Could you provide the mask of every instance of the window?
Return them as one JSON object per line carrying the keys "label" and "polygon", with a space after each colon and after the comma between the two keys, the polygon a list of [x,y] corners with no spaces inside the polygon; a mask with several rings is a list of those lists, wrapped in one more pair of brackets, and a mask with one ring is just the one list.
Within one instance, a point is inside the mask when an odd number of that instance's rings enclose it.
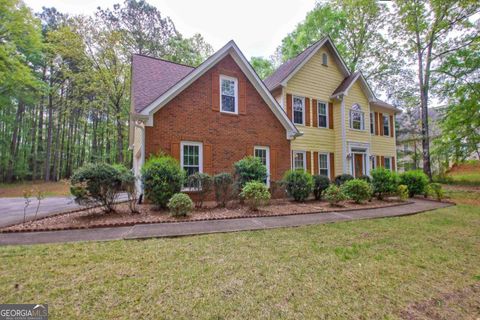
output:
{"label": "window", "polygon": [[355,104],[350,111],[350,127],[353,129],[360,130],[364,130],[364,114],[361,110],[360,106],[357,104]]}
{"label": "window", "polygon": [[324,102],[317,102],[318,110],[318,127],[320,127],[327,128],[328,122],[328,117],[327,104]]}
{"label": "window", "polygon": [[293,169],[295,170],[300,169],[305,170],[306,168],[306,153],[303,151],[293,151]]}
{"label": "window", "polygon": [[374,169],[376,168],[376,158],[375,156],[371,156],[371,168]]}
{"label": "window", "polygon": [[385,157],[384,160],[384,165],[385,169],[387,169],[392,170],[392,166],[391,157]]}
{"label": "window", "polygon": [[383,135],[388,136],[390,135],[390,120],[388,115],[383,115]]}
{"label": "window", "polygon": [[304,123],[304,112],[305,102],[305,98],[301,97],[298,97],[294,96],[293,99],[293,119],[295,124],[299,124],[303,125]]}
{"label": "window", "polygon": [[328,64],[328,55],[325,53],[323,53],[322,56],[322,64],[325,66],[329,65]]}
{"label": "window", "polygon": [[221,112],[232,113],[238,114],[238,83],[236,78],[229,77],[221,75],[220,78],[221,105]]}
{"label": "window", "polygon": [[203,172],[202,154],[203,152],[202,147],[202,143],[194,142],[181,142],[181,167],[186,171],[187,177],[197,172]]}
{"label": "window", "polygon": [[372,112],[370,112],[370,130],[371,134],[374,134],[375,122],[374,117],[374,113]]}
{"label": "window", "polygon": [[320,152],[318,161],[319,165],[319,175],[321,175],[325,176],[329,178],[329,157],[328,153],[321,153]]}
{"label": "window", "polygon": [[258,158],[259,158],[263,165],[265,165],[267,170],[267,177],[265,181],[263,182],[268,186],[269,186],[270,170],[270,162],[269,147],[265,147],[259,146],[254,148],[254,156]]}

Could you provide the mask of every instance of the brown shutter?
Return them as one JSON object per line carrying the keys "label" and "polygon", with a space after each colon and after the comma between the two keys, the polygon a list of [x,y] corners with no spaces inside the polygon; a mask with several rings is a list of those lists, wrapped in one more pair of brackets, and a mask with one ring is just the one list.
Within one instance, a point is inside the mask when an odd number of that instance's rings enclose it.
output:
{"label": "brown shutter", "polygon": [[171,143],[171,156],[175,159],[180,162],[180,143]]}
{"label": "brown shutter", "polygon": [[392,171],[396,171],[395,161],[395,157],[390,158],[392,159],[391,168]]}
{"label": "brown shutter", "polygon": [[270,149],[270,180],[277,180],[277,150],[275,149]]}
{"label": "brown shutter", "polygon": [[393,137],[394,135],[394,130],[393,130],[395,126],[394,127],[393,117],[394,116],[390,115],[390,136]]}
{"label": "brown shutter", "polygon": [[246,149],[246,156],[253,156],[254,154],[254,148],[250,146],[247,146]]}
{"label": "brown shutter", "polygon": [[316,99],[312,99],[312,114],[313,112],[312,118],[313,116],[312,122],[312,126],[314,127],[318,127],[318,110],[317,101]]}
{"label": "brown shutter", "polygon": [[220,89],[219,74],[215,71],[213,71],[212,74],[212,110],[215,111],[220,111],[220,94],[219,87]]}
{"label": "brown shutter", "polygon": [[306,153],[306,171],[309,173],[311,173],[311,153],[312,152],[308,151]]}
{"label": "brown shutter", "polygon": [[383,156],[380,157],[381,161],[381,167],[383,167],[384,169],[385,165],[385,157]]}
{"label": "brown shutter", "polygon": [[203,168],[204,172],[208,174],[213,175],[213,169],[212,162],[213,164],[212,157],[212,145],[210,144],[204,144],[203,149]]}
{"label": "brown shutter", "polygon": [[311,121],[310,114],[310,100],[309,98],[305,98],[305,124],[306,126],[310,126]]}
{"label": "brown shutter", "polygon": [[313,164],[314,172],[313,172],[315,175],[319,174],[319,153],[317,152],[315,152],[313,153],[314,157]]}
{"label": "brown shutter", "polygon": [[330,180],[333,181],[335,177],[335,166],[334,157],[334,153],[330,153],[329,155],[330,159]]}
{"label": "brown shutter", "polygon": [[379,127],[378,129],[379,123],[378,116],[378,112],[376,112],[374,113],[375,129],[375,135],[379,135]]}
{"label": "brown shutter", "polygon": [[246,83],[245,79],[241,78],[239,81],[239,100],[238,102],[239,114],[246,114]]}
{"label": "brown shutter", "polygon": [[292,96],[291,94],[287,94],[287,109],[286,107],[287,116],[289,119],[293,121],[292,112]]}
{"label": "brown shutter", "polygon": [[329,122],[329,127],[330,129],[334,129],[334,125],[333,112],[333,103],[329,102],[331,103],[328,103]]}
{"label": "brown shutter", "polygon": [[382,136],[384,135],[383,128],[383,114],[381,113],[379,113],[379,135]]}

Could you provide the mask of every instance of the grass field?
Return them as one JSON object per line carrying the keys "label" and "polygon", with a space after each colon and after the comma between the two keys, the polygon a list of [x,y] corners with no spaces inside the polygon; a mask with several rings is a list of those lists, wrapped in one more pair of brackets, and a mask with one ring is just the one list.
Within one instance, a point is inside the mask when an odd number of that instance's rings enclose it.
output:
{"label": "grass field", "polygon": [[0,184],[0,197],[23,197],[24,191],[32,191],[34,197],[38,189],[45,193],[45,196],[63,196],[70,195],[69,186],[68,181],[50,182],[37,181],[33,182],[29,181],[28,182],[24,182],[9,184]]}
{"label": "grass field", "polygon": [[469,161],[464,163],[458,164],[453,166],[451,170],[450,169],[446,176],[450,179],[453,184],[474,185],[480,186],[480,161]]}
{"label": "grass field", "polygon": [[167,239],[6,247],[0,247],[0,296],[3,303],[48,303],[52,319],[192,319],[324,318],[333,319],[394,319],[427,312],[442,315],[449,315],[451,319],[474,319],[478,316],[480,300],[480,211],[478,207],[461,205],[414,216],[252,232],[245,232]]}

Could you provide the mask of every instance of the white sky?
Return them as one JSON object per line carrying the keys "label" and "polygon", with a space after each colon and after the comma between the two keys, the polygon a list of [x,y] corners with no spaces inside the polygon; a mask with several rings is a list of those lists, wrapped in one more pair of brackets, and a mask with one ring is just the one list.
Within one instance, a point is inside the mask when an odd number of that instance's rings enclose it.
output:
{"label": "white sky", "polygon": [[[164,17],[169,16],[173,21],[177,29],[185,36],[190,36],[196,33],[202,34],[206,41],[212,45],[216,51],[233,38],[247,58],[254,56],[261,56],[268,57],[273,54],[276,48],[280,44],[283,37],[293,30],[295,26],[305,18],[306,13],[314,8],[315,0],[248,0],[238,1],[216,0],[189,1],[175,0],[147,0],[147,2],[157,7]],[[37,12],[43,7],[54,7],[61,12],[72,14],[92,14],[99,5],[103,8],[111,7],[115,3],[122,3],[124,0],[24,0],[27,5]]]}

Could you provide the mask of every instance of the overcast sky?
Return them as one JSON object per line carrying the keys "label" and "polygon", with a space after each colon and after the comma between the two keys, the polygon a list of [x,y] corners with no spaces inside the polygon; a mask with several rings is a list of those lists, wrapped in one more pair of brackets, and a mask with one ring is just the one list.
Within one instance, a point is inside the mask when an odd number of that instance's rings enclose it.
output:
{"label": "overcast sky", "polygon": [[[284,36],[291,32],[296,25],[303,20],[307,12],[314,8],[315,0],[249,0],[237,1],[215,0],[190,1],[172,0],[148,0],[149,3],[157,7],[163,15],[171,18],[179,31],[186,37],[200,32],[216,51],[233,38],[248,59],[252,56],[268,56],[272,55]],[[43,6],[54,7],[59,11],[71,14],[92,14],[99,5],[103,8],[110,7],[115,3],[123,2],[123,0],[24,0],[35,12],[40,11]]]}

